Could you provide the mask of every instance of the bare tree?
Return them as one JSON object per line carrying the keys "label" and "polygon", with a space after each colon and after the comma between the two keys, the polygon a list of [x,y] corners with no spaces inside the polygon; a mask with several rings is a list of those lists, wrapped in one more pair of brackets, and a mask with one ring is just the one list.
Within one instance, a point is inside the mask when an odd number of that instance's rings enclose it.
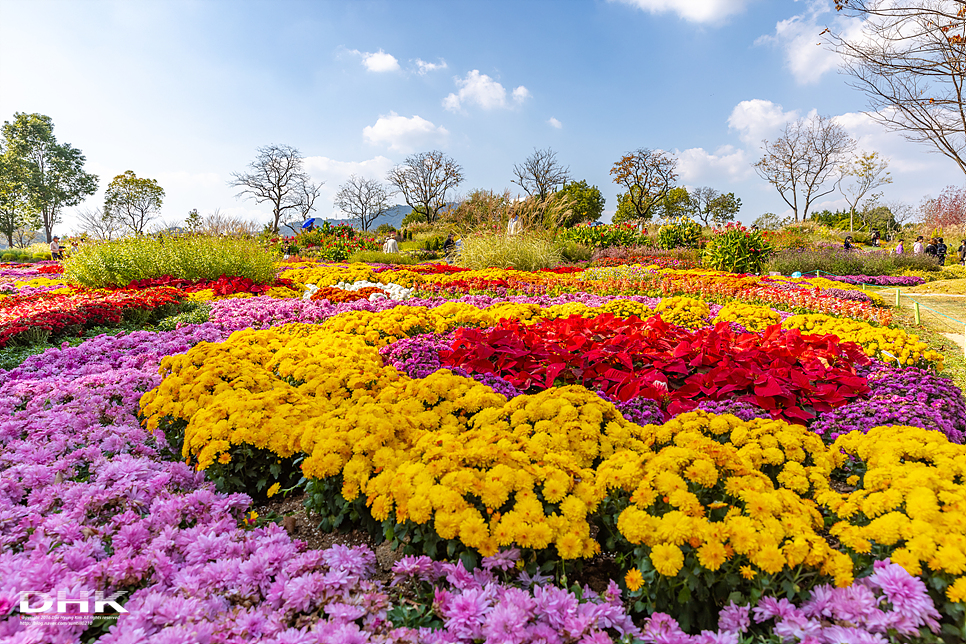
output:
{"label": "bare tree", "polygon": [[538,196],[541,201],[546,200],[550,195],[569,181],[571,177],[568,168],[561,165],[556,158],[556,153],[549,148],[545,150],[539,150],[535,148],[533,153],[521,165],[514,165],[513,170],[515,178],[510,181],[517,184],[530,196]]}
{"label": "bare tree", "polygon": [[378,218],[384,215],[389,208],[388,193],[382,183],[376,180],[352,175],[347,182],[342,185],[336,195],[334,203],[351,220],[357,222],[363,230],[368,230],[370,225]]}
{"label": "bare tree", "polygon": [[96,240],[103,241],[109,241],[120,233],[121,225],[119,220],[105,213],[100,208],[88,209],[77,212],[81,232]]}
{"label": "bare tree", "polygon": [[410,207],[425,214],[428,223],[435,223],[440,211],[446,207],[446,195],[448,191],[456,188],[463,180],[462,167],[451,158],[438,150],[410,155],[401,165],[391,169],[386,179],[395,189],[395,193],[401,194]]}
{"label": "bare tree", "polygon": [[672,187],[678,176],[676,172],[677,159],[669,153],[660,150],[640,149],[626,154],[610,169],[610,174],[614,176],[614,182],[627,188],[627,199],[633,208],[634,215],[638,221],[646,221],[652,217],[652,211],[663,202],[665,197]]}
{"label": "bare tree", "polygon": [[254,199],[256,203],[269,202],[273,205],[272,231],[278,233],[280,221],[295,216],[306,217],[314,208],[314,203],[323,184],[313,184],[310,177],[303,168],[303,158],[296,148],[285,145],[271,145],[258,148],[258,157],[250,165],[251,171],[246,173],[232,173],[233,180],[229,182],[230,186],[243,188],[237,196],[245,196]]}
{"label": "bare tree", "polygon": [[841,191],[849,206],[850,218],[850,232],[854,232],[854,219],[859,202],[868,195],[873,203],[877,203],[882,197],[881,193],[871,194],[873,190],[892,182],[891,174],[887,170],[890,160],[879,157],[877,152],[860,154],[849,163],[842,166],[842,179],[852,179],[847,183],[841,182]]}
{"label": "bare tree", "polygon": [[[807,219],[809,208],[815,200],[834,191],[841,177],[838,173],[839,168],[854,150],[857,144],[841,126],[828,117],[816,116],[812,118],[803,118],[787,124],[778,138],[774,142],[763,141],[764,157],[754,165],[757,173],[775,187],[784,201],[792,209],[795,222]],[[831,180],[833,185],[825,189]]]}
{"label": "bare tree", "polygon": [[863,19],[862,30],[853,37],[830,32],[829,41],[844,58],[843,72],[852,77],[851,86],[865,93],[869,102],[869,116],[912,141],[928,144],[952,160],[966,173],[966,109],[964,105],[964,85],[966,81],[966,2],[962,0],[836,0],[836,9],[848,16]]}

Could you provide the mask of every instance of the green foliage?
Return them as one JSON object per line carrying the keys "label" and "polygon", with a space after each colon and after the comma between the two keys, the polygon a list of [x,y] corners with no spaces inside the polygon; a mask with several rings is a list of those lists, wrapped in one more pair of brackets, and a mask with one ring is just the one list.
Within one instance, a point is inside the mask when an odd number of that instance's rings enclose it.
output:
{"label": "green foliage", "polygon": [[125,238],[108,242],[83,244],[65,262],[65,277],[69,282],[99,289],[111,285],[125,285],[133,281],[170,275],[177,278],[192,280],[214,280],[223,275],[249,278],[260,284],[271,283],[275,278],[274,255],[255,240],[195,235],[157,238],[149,237]]}
{"label": "green foliage", "polygon": [[361,527],[378,543],[383,540],[383,524],[373,518],[365,502],[365,495],[358,496],[352,501],[347,501],[342,494],[343,477],[341,473],[336,476],[319,479],[302,480],[305,486],[304,507],[320,519],[319,530],[327,533],[338,530],[347,532]]}
{"label": "green foliage", "polygon": [[567,183],[557,194],[569,196],[572,202],[570,219],[559,223],[560,227],[569,228],[583,222],[592,222],[598,220],[602,213],[605,205],[605,200],[597,186],[591,186],[584,180]]}
{"label": "green foliage", "polygon": [[594,252],[594,247],[570,240],[558,239],[555,243],[565,261],[569,263],[586,262],[590,261]]}
{"label": "green foliage", "polygon": [[479,270],[490,267],[513,268],[531,271],[555,266],[561,262],[562,256],[560,249],[544,236],[531,233],[525,233],[508,237],[501,234],[488,234],[482,233],[464,237],[458,260],[459,265]]}
{"label": "green foliage", "polygon": [[849,227],[849,211],[833,211],[826,209],[821,211],[811,213],[809,219],[824,226],[841,230],[847,230]]}
{"label": "green foliage", "polygon": [[668,249],[680,247],[691,248],[697,247],[701,237],[701,228],[698,223],[687,217],[673,219],[661,226],[658,232],[658,246],[664,249]]}
{"label": "green foliage", "polygon": [[180,313],[165,317],[158,322],[157,328],[162,331],[169,331],[174,330],[181,326],[192,324],[202,324],[209,321],[210,312],[211,310],[210,306],[204,303],[187,302],[182,305]]}
{"label": "green foliage", "polygon": [[375,230],[376,235],[386,235],[391,232],[395,232],[396,228],[390,224],[384,223],[378,226]]}
{"label": "green foliage", "polygon": [[760,231],[749,231],[744,226],[730,225],[723,230],[713,232],[703,255],[702,260],[704,266],[716,270],[737,273],[760,273],[764,263],[772,252],[772,248]]}
{"label": "green foliage", "polygon": [[581,225],[561,231],[558,236],[558,240],[575,242],[593,248],[607,248],[617,246],[629,246],[643,244],[647,237],[640,233],[635,225],[627,223],[616,223],[611,225],[591,226]]}
{"label": "green foliage", "polygon": [[399,265],[410,265],[418,263],[417,259],[399,254],[389,254],[378,251],[360,251],[349,256],[348,261],[352,263],[375,263]]}
{"label": "green foliage", "polygon": [[661,219],[670,219],[689,218],[694,215],[696,206],[687,190],[682,187],[676,187],[671,189],[666,193],[656,209],[656,212]]}
{"label": "green foliage", "polygon": [[97,176],[83,171],[85,158],[81,151],[68,144],[59,144],[54,136],[52,119],[46,115],[19,113],[14,114],[14,122],[4,122],[2,129],[4,154],[10,162],[16,165],[18,181],[25,189],[28,201],[39,214],[49,243],[53,226],[61,221],[60,213],[64,207],[77,205],[87,196],[94,194],[97,189]]}
{"label": "green foliage", "polygon": [[630,192],[626,193],[621,193],[617,195],[618,203],[617,209],[612,218],[612,224],[618,224],[629,222],[633,222],[637,220],[637,213],[632,200]]}
{"label": "green foliage", "polygon": [[418,209],[414,208],[408,213],[404,217],[401,223],[402,227],[407,227],[413,224],[422,223],[429,223],[425,213]]}

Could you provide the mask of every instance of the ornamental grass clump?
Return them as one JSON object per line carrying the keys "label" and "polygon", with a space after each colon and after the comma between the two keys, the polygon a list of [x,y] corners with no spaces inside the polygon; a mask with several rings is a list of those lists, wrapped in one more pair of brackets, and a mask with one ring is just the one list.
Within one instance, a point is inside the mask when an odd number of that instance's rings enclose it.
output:
{"label": "ornamental grass clump", "polygon": [[927,255],[915,255],[911,254],[897,255],[882,251],[865,252],[858,250],[849,250],[836,246],[785,250],[777,253],[770,258],[764,266],[764,270],[789,275],[795,272],[806,274],[818,271],[835,275],[851,276],[864,275],[876,276],[897,274],[905,270],[938,271],[940,267],[936,259]]}
{"label": "ornamental grass clump", "polygon": [[92,243],[81,246],[65,261],[65,277],[68,282],[94,288],[103,288],[126,285],[134,281],[170,276],[177,279],[214,281],[223,276],[247,278],[258,284],[269,284],[275,279],[274,255],[255,240],[240,238],[187,235],[167,238],[133,237],[101,243]]}
{"label": "ornamental grass clump", "polygon": [[465,236],[462,240],[462,246],[456,260],[457,265],[476,270],[482,270],[492,267],[516,269],[522,271],[533,271],[545,268],[551,268],[562,262],[563,256],[560,248],[544,236],[533,233],[522,233],[510,236],[499,234],[476,234]]}

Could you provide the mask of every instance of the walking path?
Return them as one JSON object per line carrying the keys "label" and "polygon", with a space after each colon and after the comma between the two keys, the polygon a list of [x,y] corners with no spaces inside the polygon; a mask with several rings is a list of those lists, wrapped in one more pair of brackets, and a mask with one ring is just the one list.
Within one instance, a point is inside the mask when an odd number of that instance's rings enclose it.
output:
{"label": "walking path", "polygon": [[[966,296],[937,293],[902,293],[900,300],[901,307],[905,309],[914,309],[914,299],[928,299],[928,304],[920,302],[920,317],[923,325],[928,326],[956,343],[966,354]],[[878,290],[878,293],[889,303],[894,302],[895,288]]]}

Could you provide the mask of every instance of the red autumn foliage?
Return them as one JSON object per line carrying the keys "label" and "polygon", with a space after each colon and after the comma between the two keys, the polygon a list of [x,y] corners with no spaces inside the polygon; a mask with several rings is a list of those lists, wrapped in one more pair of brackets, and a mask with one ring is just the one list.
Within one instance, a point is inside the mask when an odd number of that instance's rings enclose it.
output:
{"label": "red autumn foliage", "polygon": [[834,335],[806,335],[772,326],[762,333],[735,333],[727,323],[693,331],[664,322],[658,315],[647,319],[619,318],[609,313],[590,319],[575,316],[526,325],[517,320],[506,320],[487,330],[459,328],[449,351],[440,352],[443,364],[473,372],[498,374],[519,389],[531,393],[555,386],[578,384],[602,391],[619,402],[642,396],[660,402],[667,417],[694,409],[701,400],[737,400],[749,402],[768,411],[774,417],[801,424],[869,392],[866,379],[856,375],[853,365],[868,364],[868,358],[857,344],[840,342]]}

